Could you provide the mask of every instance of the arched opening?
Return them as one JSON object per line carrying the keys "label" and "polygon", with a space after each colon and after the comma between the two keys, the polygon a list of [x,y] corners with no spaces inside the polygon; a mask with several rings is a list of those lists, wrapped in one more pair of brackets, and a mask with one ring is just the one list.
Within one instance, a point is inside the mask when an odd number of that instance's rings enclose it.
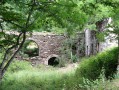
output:
{"label": "arched opening", "polygon": [[22,52],[22,56],[26,56],[30,57],[39,56],[39,49],[38,45],[35,41],[31,40],[26,40],[21,51]]}
{"label": "arched opening", "polygon": [[59,59],[56,57],[51,57],[48,61],[48,65],[55,66],[59,65]]}

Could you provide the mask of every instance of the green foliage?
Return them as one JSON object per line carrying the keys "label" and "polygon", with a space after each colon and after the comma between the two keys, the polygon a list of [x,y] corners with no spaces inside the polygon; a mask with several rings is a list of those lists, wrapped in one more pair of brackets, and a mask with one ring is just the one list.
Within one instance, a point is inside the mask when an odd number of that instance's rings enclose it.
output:
{"label": "green foliage", "polygon": [[106,79],[105,74],[104,75],[105,70],[103,68],[101,72],[101,73],[98,79],[94,80],[93,81],[86,78],[83,78],[82,83],[80,82],[82,81],[77,81],[80,83],[79,86],[81,89],[82,90],[118,90],[119,89],[118,84],[119,80],[118,79],[118,75],[119,77],[118,73],[114,75],[116,76],[114,78],[110,80]]}
{"label": "green foliage", "polygon": [[[104,73],[102,72],[98,79],[97,79],[93,81],[91,81],[88,79],[83,78],[83,83],[80,83],[80,87],[83,88],[80,90],[84,89],[82,90],[118,90],[119,89],[118,85],[117,87],[116,84],[115,79],[111,81],[112,80],[107,80],[105,77]],[[114,85],[114,83],[115,83],[115,84]]]}
{"label": "green foliage", "polygon": [[14,35],[5,34],[4,32],[0,32],[0,45],[4,46],[4,48],[5,48],[14,44],[16,40],[16,38],[17,36],[13,34]]}
{"label": "green foliage", "polygon": [[14,62],[13,62],[11,66],[10,66],[8,71],[5,75],[2,81],[2,85],[0,86],[0,90],[28,90],[32,89],[30,90],[60,90],[64,89],[68,90],[72,90],[76,87],[73,86],[76,86],[74,78],[74,71],[69,72],[65,74],[61,73],[55,68],[56,69],[50,68],[49,70],[49,67],[40,66],[40,69],[38,65],[38,67],[32,67],[28,62],[22,61],[16,61]]}
{"label": "green foliage", "polygon": [[25,55],[26,53],[27,55],[32,57],[33,56],[38,56],[38,48],[26,48],[24,51]]}
{"label": "green foliage", "polygon": [[77,37],[75,36],[71,37],[68,38],[68,37],[63,41],[62,46],[62,47],[59,48],[59,49],[62,54],[60,58],[60,59],[66,63],[73,63],[78,61],[78,59],[76,53],[76,48],[77,50],[76,43]]}
{"label": "green foliage", "polygon": [[24,57],[24,53],[26,56],[26,54],[30,57],[34,56],[38,56],[39,51],[38,53],[39,49],[37,45],[34,41],[29,40],[25,42],[23,46],[21,52],[20,50],[20,54]]}
{"label": "green foliage", "polygon": [[71,86],[75,85],[72,83],[74,83],[72,79],[68,78],[73,76],[71,75],[60,75],[57,73],[53,72],[49,73],[51,72],[45,73],[31,72],[31,73],[27,71],[22,71],[24,72],[13,73],[15,74],[9,75],[7,76],[6,80],[4,79],[1,87],[0,88],[2,90],[9,90],[7,89],[12,90],[31,90],[29,89],[34,90],[63,90],[61,89],[71,90],[75,88]]}
{"label": "green foliage", "polygon": [[32,67],[30,63],[31,62],[23,61],[18,61],[14,60],[11,64],[9,68],[8,67],[8,72],[11,73],[18,72],[23,70],[27,70],[30,69],[28,70],[32,69]]}
{"label": "green foliage", "polygon": [[72,55],[72,58],[71,59],[73,63],[75,63],[79,60],[78,59],[76,55]]}
{"label": "green foliage", "polygon": [[99,32],[101,33],[96,34],[96,37],[99,42],[104,42],[105,40],[105,33],[103,32]]}
{"label": "green foliage", "polygon": [[[79,0],[81,1],[75,0],[51,0],[47,2],[47,0],[37,0],[37,3],[34,4],[33,11],[31,17],[28,21],[28,25],[26,25],[30,10],[32,5],[31,4],[31,0],[4,0],[0,1],[0,26],[5,27],[6,25],[7,29],[7,30],[12,29],[16,31],[23,32],[26,30],[28,32],[32,32],[33,30],[37,31],[47,29],[47,31],[55,27],[59,29],[64,28],[63,30],[67,32],[67,35],[71,36],[73,33],[80,29],[87,28],[95,30],[96,26],[95,24],[96,22],[109,17],[112,15],[114,15],[113,17],[117,24],[116,25],[118,26],[118,8],[119,1],[117,0]],[[50,89],[48,90],[61,89],[69,89],[73,90],[74,88],[78,90],[78,89],[72,86],[73,84],[75,87],[73,80],[68,78],[68,80],[66,80],[67,78],[66,77],[62,78],[54,78],[54,73],[50,75],[52,77],[48,77],[48,80],[44,79],[43,78],[44,75],[40,76],[42,74],[37,72],[33,75],[34,72],[30,71],[31,73],[24,71],[22,72],[16,73],[10,76],[8,74],[8,80],[4,79],[3,84],[2,89],[7,90],[9,89],[14,90],[20,90],[18,89],[27,90],[31,89],[35,90],[39,90],[39,89],[43,90]],[[100,74],[103,67],[105,70],[105,76],[107,77],[112,76],[112,74],[116,71],[117,61],[117,52],[115,48],[114,50],[106,52],[103,53],[92,57],[87,60],[83,61],[79,69],[77,69],[76,75],[79,77],[84,77],[90,79],[96,79]],[[0,44],[10,46],[16,43],[16,38],[12,37],[11,35],[7,35],[4,33],[0,33]],[[14,64],[13,66],[12,64],[9,70],[13,72],[26,69],[28,65],[27,63],[23,64],[19,62],[19,65]],[[73,61],[75,61],[75,57],[69,57],[72,55],[71,48],[72,44],[68,42],[68,46],[66,46],[70,49],[66,51],[68,56],[68,58],[72,58]],[[103,39],[103,34],[99,34],[97,37],[101,38],[102,41]],[[21,77],[17,77],[17,75],[21,75]],[[25,76],[29,75],[27,78]],[[118,31],[118,28],[115,30]],[[3,36],[5,35],[6,37]],[[48,74],[49,76],[49,71]]]}
{"label": "green foliage", "polygon": [[[11,30],[20,32],[27,31],[25,32],[39,31],[46,30],[51,31],[49,30],[56,27],[63,28],[69,28],[66,30],[69,32],[73,32],[73,30],[68,30],[71,27],[76,27],[81,28],[85,23],[87,19],[85,18],[87,17],[85,13],[83,13],[83,11],[79,9],[81,7],[79,6],[78,6],[76,1],[74,0],[68,0],[62,1],[64,0],[53,1],[41,0],[37,0],[37,1],[33,3],[33,0],[29,0],[23,1],[25,0],[21,0],[15,1],[17,0],[8,1],[10,0],[5,0],[0,3],[0,23],[0,28],[4,30]],[[6,38],[5,39],[6,41],[3,42],[9,41],[9,43],[11,39],[9,37],[7,41]],[[16,41],[15,39],[15,42],[11,42],[11,43],[15,43]],[[28,24],[26,28],[25,25],[27,24]],[[32,3],[33,5],[33,8],[32,5],[31,6]],[[31,15],[30,16],[30,17],[27,16]],[[3,28],[6,27],[8,28]],[[32,7],[32,9],[30,8]]]}
{"label": "green foliage", "polygon": [[104,73],[106,78],[114,77],[113,76],[113,75],[116,71],[117,70],[118,54],[118,50],[119,49],[115,48],[114,49],[103,52],[95,56],[90,57],[89,59],[85,59],[81,62],[79,67],[76,72],[76,76],[82,78],[80,77],[84,78],[82,77],[86,78],[90,80],[94,80],[98,78],[101,73],[101,70],[104,69],[105,71]]}
{"label": "green foliage", "polygon": [[0,64],[2,62],[3,54],[0,53]]}
{"label": "green foliage", "polygon": [[[74,75],[75,71],[72,71],[65,74],[61,73],[58,70],[57,72],[57,68],[43,66],[41,65],[36,67],[32,67],[29,62],[23,61],[14,61],[11,66],[10,66],[8,71],[5,75],[0,86],[0,90],[104,90],[106,89],[117,90],[119,89],[115,86],[113,86],[112,82],[109,81],[111,80],[106,80],[105,75],[105,71],[103,68],[100,73],[101,73],[97,79],[93,81],[86,78],[81,79],[83,77],[78,77]],[[116,51],[114,50],[113,50],[114,52]],[[95,68],[97,68],[96,66]],[[87,73],[86,71],[85,73]],[[112,50],[111,51],[112,53]]]}
{"label": "green foliage", "polygon": [[65,67],[67,62],[66,61],[64,57],[65,56],[61,56],[59,59],[59,63],[58,67]]}
{"label": "green foliage", "polygon": [[[5,65],[1,65],[7,68],[10,64],[10,63],[18,52],[19,52],[26,38],[26,33],[29,32],[38,31],[42,29],[48,28],[48,30],[53,27],[65,28],[69,28],[66,30],[71,33],[72,33],[73,29],[71,28],[77,27],[77,29],[82,28],[87,20],[87,16],[86,15],[83,11],[79,9],[80,7],[75,0],[52,0],[49,1],[45,0],[9,0],[5,0],[0,2],[0,8],[0,28],[5,35],[2,34],[2,36],[4,37],[0,38],[0,44],[9,46],[5,49],[8,50],[7,54],[15,48],[16,50],[12,55],[11,53],[11,57],[7,58],[6,62],[7,63],[9,63]],[[12,32],[12,31],[16,31],[17,33],[16,37],[9,38],[9,36],[13,36],[11,35],[6,35],[7,31]],[[29,52],[31,51],[33,50],[29,50]],[[8,27],[6,28],[3,27]],[[7,55],[5,56],[7,57]],[[4,62],[3,64],[5,64]]]}

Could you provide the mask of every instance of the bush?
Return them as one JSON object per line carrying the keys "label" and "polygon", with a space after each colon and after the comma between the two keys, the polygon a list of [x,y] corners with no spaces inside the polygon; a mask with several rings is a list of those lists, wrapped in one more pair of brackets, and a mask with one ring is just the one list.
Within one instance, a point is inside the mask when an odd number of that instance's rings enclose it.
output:
{"label": "bush", "polygon": [[112,75],[116,72],[118,60],[118,50],[117,48],[113,48],[115,49],[108,50],[98,54],[95,56],[93,56],[87,59],[85,59],[81,62],[79,67],[76,71],[76,77],[80,77],[80,78],[82,77],[83,79],[83,77],[88,79],[90,80],[94,80],[98,78],[101,73],[102,69],[106,70],[105,71],[104,73],[106,78],[109,78],[114,76]]}

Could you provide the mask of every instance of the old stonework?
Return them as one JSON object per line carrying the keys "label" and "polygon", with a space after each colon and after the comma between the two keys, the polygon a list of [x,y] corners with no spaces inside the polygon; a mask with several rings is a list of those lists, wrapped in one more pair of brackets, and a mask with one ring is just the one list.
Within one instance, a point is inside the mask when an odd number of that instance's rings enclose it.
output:
{"label": "old stonework", "polygon": [[[59,53],[59,48],[60,48],[62,43],[65,38],[66,37],[62,35],[58,35],[49,33],[33,33],[32,36],[28,37],[26,40],[26,41],[29,40],[33,41],[37,44],[39,51],[38,55],[39,53],[39,55],[35,57],[30,58],[30,61],[34,63],[35,64],[39,64],[40,63],[48,65],[48,60],[50,60],[52,58],[59,58],[60,52]],[[17,58],[20,56],[15,57]]]}

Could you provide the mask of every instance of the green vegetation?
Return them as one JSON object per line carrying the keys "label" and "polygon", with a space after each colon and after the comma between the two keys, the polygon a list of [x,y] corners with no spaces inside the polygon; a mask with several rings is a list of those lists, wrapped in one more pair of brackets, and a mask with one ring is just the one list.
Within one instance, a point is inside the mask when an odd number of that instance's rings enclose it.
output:
{"label": "green vegetation", "polygon": [[[29,62],[21,61],[14,61],[10,67],[9,68],[7,73],[6,73],[2,82],[2,85],[0,86],[0,90],[60,90],[64,88],[67,88],[67,90],[71,90],[72,87],[73,89],[72,84],[75,82],[70,78],[74,76],[74,71],[72,71],[66,74],[64,74],[58,71],[57,68],[49,67],[49,66],[44,68],[44,66],[40,66],[42,65],[36,67],[32,67]],[[65,85],[66,83],[66,87]]]}
{"label": "green vegetation", "polygon": [[102,69],[104,69],[104,73],[105,77],[110,78],[112,78],[114,74],[115,72],[116,74],[118,59],[118,50],[117,48],[113,48],[115,49],[108,50],[98,54],[95,56],[91,56],[90,58],[86,59],[85,59],[81,62],[79,67],[76,72],[76,76],[79,77],[83,77],[88,79],[93,80],[97,79],[101,73]]}
{"label": "green vegetation", "polygon": [[[22,48],[27,36],[26,33],[30,31],[30,35],[33,31],[52,31],[52,29],[58,29],[58,31],[62,33],[62,29],[68,38],[69,37],[70,37],[79,30],[89,29],[92,30],[96,30],[100,34],[96,36],[102,39],[100,40],[103,40],[103,36],[100,31],[102,25],[100,24],[108,18],[112,16],[114,23],[113,27],[115,26],[114,30],[115,34],[119,35],[117,31],[119,31],[117,25],[118,27],[118,21],[119,21],[118,17],[119,5],[119,1],[117,0],[100,0],[102,1],[96,0],[69,0],[21,0],[3,0],[1,1],[0,2],[0,30],[1,28],[0,37],[0,46],[5,49],[4,57],[0,66],[1,71],[0,72],[1,77],[2,77],[11,63],[15,57],[15,56],[20,50]],[[6,30],[12,32],[9,30],[14,30],[18,32],[17,35],[6,34]],[[70,53],[71,58],[73,62],[77,61],[76,56],[72,57],[72,53]],[[35,49],[33,50],[29,50],[29,52],[33,51],[37,51]],[[13,53],[14,49],[16,49],[15,52],[14,51]]]}
{"label": "green vegetation", "polygon": [[[31,66],[30,62],[22,61],[14,61],[8,69],[8,71],[5,75],[2,81],[2,83],[0,87],[0,90],[103,90],[107,89],[118,90],[118,87],[114,86],[112,86],[115,81],[116,83],[116,79],[118,79],[119,75],[117,73],[115,76],[113,75],[116,71],[117,59],[117,48],[114,48],[101,53],[95,56],[93,56],[84,60],[81,62],[80,63],[78,68],[75,73],[75,71],[71,71],[67,73],[61,73],[61,71],[58,71],[58,68],[54,68],[50,66],[45,66],[41,65],[33,67],[34,66]],[[105,78],[110,76],[117,78],[113,80],[107,80],[109,79]],[[92,80],[93,78],[93,82]]]}
{"label": "green vegetation", "polygon": [[[0,47],[5,48],[4,58],[2,59],[2,63],[0,63],[0,77],[1,77],[2,77],[7,70],[9,66],[17,54],[22,48],[26,39],[27,36],[31,35],[33,31],[37,31],[39,32],[44,30],[49,31],[52,27],[65,28],[68,30],[70,28],[78,27],[82,28],[86,21],[86,15],[82,10],[78,9],[79,5],[78,7],[77,2],[70,0],[47,0],[6,0],[5,0],[0,1],[0,30],[1,28],[0,35]],[[7,34],[6,32],[14,34],[17,33],[17,35],[15,35]],[[9,58],[9,54],[11,54],[10,56]],[[15,33],[13,32],[14,30],[15,32]],[[29,33],[29,35],[26,34]],[[15,52],[14,50],[15,48]]]}
{"label": "green vegetation", "polygon": [[27,40],[24,44],[21,51],[20,50],[20,54],[24,57],[24,55],[26,55],[30,57],[37,56],[39,55],[39,50],[38,46],[35,42],[31,40]]}
{"label": "green vegetation", "polygon": [[[87,89],[91,90],[98,89],[107,89],[107,87],[103,87],[101,83],[105,84],[109,81],[105,79],[113,78],[116,71],[117,65],[119,61],[119,33],[119,0],[1,0],[0,3],[0,40],[0,50],[4,49],[3,55],[0,55],[0,82],[2,81],[0,89],[3,90],[41,90],[72,90]],[[116,37],[112,37],[118,40],[118,49],[110,50],[91,57],[82,61],[79,67],[75,73],[71,74],[60,74],[53,69],[45,72],[37,67],[36,68],[32,67],[29,63],[25,62],[19,61],[12,62],[17,54],[22,48],[25,42],[27,36],[27,32],[31,33],[28,36],[34,31],[46,31],[50,32],[55,30],[55,32],[62,33],[70,39],[77,31],[82,30],[86,30],[84,29],[94,30],[97,32],[96,39],[100,45],[100,41],[104,41],[105,34],[112,33],[116,34]],[[61,63],[62,67],[64,62],[63,63],[64,58],[69,59],[72,63],[78,61],[76,55],[73,56],[72,49],[76,47],[69,41],[67,47],[65,52],[67,56],[62,58],[63,59]],[[111,17],[112,21],[109,27],[114,29],[109,31],[108,33],[103,31],[105,26],[103,26],[104,22]],[[8,34],[11,30],[17,32],[17,35]],[[36,49],[29,49],[28,53],[32,51],[35,53]],[[9,68],[8,72],[5,74],[8,68]],[[64,47],[63,51],[66,49]],[[13,64],[10,66],[11,62]],[[4,79],[2,79],[3,77],[4,75]]]}

